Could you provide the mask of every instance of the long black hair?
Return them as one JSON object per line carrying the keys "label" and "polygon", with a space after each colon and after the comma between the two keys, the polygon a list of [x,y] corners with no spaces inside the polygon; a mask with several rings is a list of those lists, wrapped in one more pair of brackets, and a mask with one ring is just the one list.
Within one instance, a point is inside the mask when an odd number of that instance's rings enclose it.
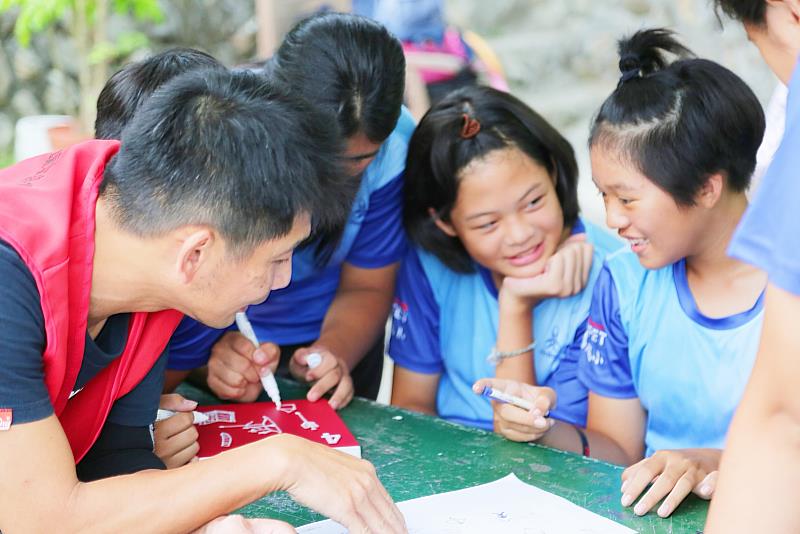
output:
{"label": "long black hair", "polygon": [[[357,134],[363,134],[373,143],[382,144],[394,129],[400,116],[405,82],[405,60],[401,43],[380,24],[366,17],[340,13],[323,13],[302,20],[288,34],[274,56],[264,67],[264,73],[286,84],[309,102],[331,115],[343,138],[348,139]],[[319,228],[313,237],[318,264],[326,264],[340,239],[346,222],[346,217],[331,227]],[[350,195],[354,198],[360,184],[359,176],[350,181]]]}
{"label": "long black hair", "polygon": [[[758,100],[746,83],[731,71],[712,61],[695,58],[688,49],[675,40],[672,32],[662,29],[641,30],[619,42],[619,66],[622,76],[616,89],[603,103],[593,122],[589,142],[590,146],[598,145],[615,152],[668,194],[681,206],[694,206],[696,195],[712,174],[724,173],[728,187],[735,192],[744,192],[749,185],[765,126],[764,114]],[[678,57],[670,63],[670,55]]]}
{"label": "long black hair", "polygon": [[[475,265],[459,238],[447,235],[439,229],[430,213],[432,208],[440,220],[449,221],[451,212],[457,198],[461,171],[474,160],[482,158],[491,152],[509,147],[518,148],[555,177],[555,190],[563,212],[565,226],[572,226],[578,218],[577,180],[578,170],[572,146],[546,120],[514,96],[488,87],[472,86],[454,91],[432,107],[421,120],[410,141],[406,166],[404,197],[404,226],[412,242],[435,255],[448,267],[458,272],[472,272]],[[472,124],[473,134],[466,136],[461,134],[467,124]]]}

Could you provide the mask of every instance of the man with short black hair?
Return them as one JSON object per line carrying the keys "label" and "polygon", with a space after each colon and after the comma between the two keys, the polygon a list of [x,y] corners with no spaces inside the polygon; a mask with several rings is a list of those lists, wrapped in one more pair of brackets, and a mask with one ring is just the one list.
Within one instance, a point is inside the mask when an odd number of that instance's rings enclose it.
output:
{"label": "man with short black hair", "polygon": [[[271,491],[285,489],[298,500],[358,531],[402,532],[404,521],[367,463],[292,436],[277,436],[171,471],[140,470],[161,467],[146,433],[155,416],[160,388],[139,389],[150,377],[159,386],[166,344],[183,312],[216,328],[230,325],[237,310],[265,300],[270,290],[288,284],[292,250],[310,234],[312,215],[336,212],[339,146],[335,129],[305,104],[255,75],[218,70],[191,72],[168,83],[149,98],[122,133],[122,141],[89,141],[67,150],[34,158],[0,171],[0,272],[11,273],[0,287],[0,497],[0,530],[7,531],[188,531]],[[78,463],[85,479],[91,482],[80,482],[74,464]],[[127,477],[109,476],[123,472],[135,473]]]}

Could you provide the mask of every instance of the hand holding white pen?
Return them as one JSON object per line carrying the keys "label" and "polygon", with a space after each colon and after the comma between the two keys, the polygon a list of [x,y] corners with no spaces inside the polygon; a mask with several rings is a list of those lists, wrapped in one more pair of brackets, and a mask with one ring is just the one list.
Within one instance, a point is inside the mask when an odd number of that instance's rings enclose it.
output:
{"label": "hand holding white pen", "polygon": [[[279,410],[281,406],[281,398],[277,383],[273,374],[267,367],[262,372],[260,379],[264,389],[267,393],[271,400],[275,403]],[[237,312],[235,318],[236,323],[240,333],[246,337],[258,350],[260,345],[252,326],[246,316],[244,312]]]}
{"label": "hand holding white pen", "polygon": [[477,394],[486,396],[496,401],[493,407],[495,432],[499,433],[512,441],[534,441],[539,439],[553,426],[553,420],[549,418],[549,411],[556,407],[556,395],[553,389],[546,387],[539,387],[510,380],[491,378],[486,378],[477,381],[473,386],[473,391]]}
{"label": "hand holding white pen", "polygon": [[193,411],[197,406],[197,402],[185,398],[176,393],[161,395],[158,413],[153,428],[154,452],[162,460],[168,469],[179,467],[195,459],[199,446],[197,439],[198,434],[194,425],[208,418],[205,414]]}
{"label": "hand holding white pen", "polygon": [[264,391],[260,378],[264,368],[272,370],[276,369],[280,359],[280,349],[276,344],[269,342],[262,342],[259,348],[255,350],[252,342],[237,330],[230,330],[214,343],[207,366],[207,383],[212,392],[220,398],[237,402],[255,402]]}

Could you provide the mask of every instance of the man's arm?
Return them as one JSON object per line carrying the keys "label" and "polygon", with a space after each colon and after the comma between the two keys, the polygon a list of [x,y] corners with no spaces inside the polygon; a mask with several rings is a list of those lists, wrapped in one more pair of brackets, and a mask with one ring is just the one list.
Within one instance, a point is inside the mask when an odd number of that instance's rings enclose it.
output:
{"label": "man's arm", "polygon": [[800,517],[796,509],[797,490],[800,485],[800,396],[796,393],[800,379],[800,336],[796,334],[797,320],[800,315],[800,297],[769,284],[766,295],[764,323],[760,345],[754,369],[739,408],[732,422],[727,447],[723,455],[719,479],[706,530],[709,534],[735,532],[800,532]]}
{"label": "man's arm", "polygon": [[344,524],[353,531],[402,532],[402,518],[376,477],[372,464],[292,436],[280,435],[232,450],[205,461],[166,471],[147,471],[85,483],[78,482],[68,442],[55,415],[42,420],[14,426],[0,433],[0,528],[3,532],[31,531],[38,532],[129,531],[146,532],[189,531],[275,490],[286,489],[297,500]]}

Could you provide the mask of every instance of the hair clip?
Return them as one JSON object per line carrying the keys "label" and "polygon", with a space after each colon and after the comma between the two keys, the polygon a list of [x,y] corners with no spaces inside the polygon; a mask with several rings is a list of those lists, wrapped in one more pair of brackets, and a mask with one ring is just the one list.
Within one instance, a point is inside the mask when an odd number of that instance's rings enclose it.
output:
{"label": "hair clip", "polygon": [[623,84],[633,79],[641,77],[641,71],[638,67],[633,69],[630,69],[623,72],[618,83],[618,86]]}
{"label": "hair clip", "polygon": [[463,139],[469,139],[473,137],[479,133],[481,126],[478,120],[474,118],[470,117],[469,113],[462,113],[463,122],[460,134]]}
{"label": "hair clip", "polygon": [[618,83],[618,87],[631,80],[642,76],[642,65],[638,56],[634,54],[624,54],[619,61],[619,68],[621,72],[621,76]]}

